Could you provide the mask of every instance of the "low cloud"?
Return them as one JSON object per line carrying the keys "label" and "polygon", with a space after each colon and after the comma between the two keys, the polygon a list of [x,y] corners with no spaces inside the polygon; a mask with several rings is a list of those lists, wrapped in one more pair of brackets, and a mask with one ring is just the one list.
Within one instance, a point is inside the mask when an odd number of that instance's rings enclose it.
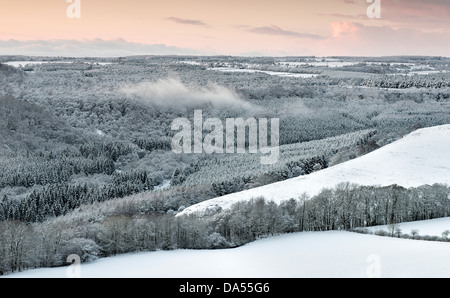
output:
{"label": "low cloud", "polygon": [[292,31],[284,30],[277,26],[273,25],[269,26],[254,27],[246,26],[239,26],[239,28],[243,29],[249,32],[260,34],[279,36],[291,37],[298,38],[319,39],[323,39],[323,37],[319,35],[313,34],[303,33]]}
{"label": "low cloud", "polygon": [[211,105],[215,107],[228,106],[238,106],[246,109],[250,108],[250,104],[241,99],[235,92],[225,87],[214,84],[206,87],[193,86],[189,86],[177,79],[170,78],[159,80],[155,82],[145,82],[134,85],[124,87],[120,90],[125,94],[130,97],[153,105],[176,108],[181,107],[195,107],[203,105]]}
{"label": "low cloud", "polygon": [[98,39],[88,40],[32,40],[22,41],[10,39],[11,40],[0,40],[0,52],[4,55],[50,56],[91,57],[112,57],[136,55],[202,55],[207,54],[195,50],[184,48],[169,46],[162,44],[148,44],[129,42],[123,39],[109,40]]}
{"label": "low cloud", "polygon": [[[331,16],[331,17],[344,19],[351,20],[367,20],[368,18],[366,13],[363,14],[353,15],[338,13],[333,13],[329,14],[325,13],[319,13],[316,15],[321,16]],[[382,20],[381,18],[380,20]]]}
{"label": "low cloud", "polygon": [[175,17],[170,17],[166,19],[179,24],[189,25],[202,26],[203,26],[207,27],[208,25],[202,21],[200,20],[187,19]]}
{"label": "low cloud", "polygon": [[332,32],[332,37],[334,38],[351,37],[357,35],[358,33],[363,27],[361,24],[353,22],[334,22],[331,24]]}

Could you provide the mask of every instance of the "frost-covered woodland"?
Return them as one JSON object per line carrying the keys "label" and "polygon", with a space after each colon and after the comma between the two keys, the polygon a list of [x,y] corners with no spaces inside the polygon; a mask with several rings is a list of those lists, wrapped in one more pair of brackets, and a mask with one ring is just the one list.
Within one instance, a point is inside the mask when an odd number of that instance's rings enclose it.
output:
{"label": "frost-covered woodland", "polygon": [[[389,143],[418,128],[450,123],[450,59],[439,57],[337,57],[327,58],[305,57],[228,57],[140,56],[113,58],[79,58],[0,56],[0,226],[0,274],[34,268],[64,265],[67,256],[76,252],[85,261],[126,252],[181,248],[223,248],[241,245],[262,236],[297,231],[344,229],[445,216],[449,216],[448,187],[440,185],[411,189],[350,187],[327,191],[311,199],[297,198],[278,206],[262,199],[239,205],[231,211],[208,218],[174,217],[178,212],[193,204],[219,196],[311,173],[365,154]],[[192,119],[195,109],[201,109],[205,118],[280,118],[280,160],[275,166],[261,165],[256,154],[176,154],[171,151],[172,121],[180,117]]]}

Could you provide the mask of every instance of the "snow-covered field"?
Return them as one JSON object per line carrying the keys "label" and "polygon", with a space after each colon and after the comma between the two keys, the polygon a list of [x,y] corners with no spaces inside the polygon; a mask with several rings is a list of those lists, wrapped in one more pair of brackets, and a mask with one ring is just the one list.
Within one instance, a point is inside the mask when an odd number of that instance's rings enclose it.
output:
{"label": "snow-covered field", "polygon": [[408,76],[409,75],[426,75],[433,74],[446,73],[446,71],[432,70],[424,70],[420,71],[413,71],[409,72]]}
{"label": "snow-covered field", "polygon": [[32,66],[30,65],[35,65],[49,63],[70,63],[72,62],[62,61],[10,61],[12,62],[7,62],[3,64],[9,65],[15,67],[22,67],[27,65]]}
{"label": "snow-covered field", "polygon": [[252,69],[241,69],[229,67],[218,67],[216,68],[209,68],[208,70],[227,72],[234,72],[255,73],[264,73],[270,75],[284,77],[307,78],[311,78],[317,76],[317,74],[297,73],[284,72],[268,71]]}
{"label": "snow-covered field", "polygon": [[422,185],[439,183],[444,184],[450,184],[450,156],[448,149],[450,145],[450,125],[433,127],[417,130],[401,139],[363,156],[311,174],[290,179],[261,187],[255,188],[205,201],[187,208],[178,215],[194,213],[203,213],[206,209],[228,208],[236,202],[262,196],[277,203],[292,198],[298,198],[305,192],[310,196],[314,196],[326,187],[333,187],[342,182],[349,182],[361,185],[377,185],[384,186],[396,184],[406,187],[417,187]]}
{"label": "snow-covered field", "polygon": [[[12,61],[8,62],[5,62],[4,64],[15,67],[20,67],[36,65],[50,63],[59,63],[57,64],[64,63],[74,63],[71,61]],[[101,62],[90,62],[88,63],[93,63],[101,65],[109,65],[113,63]]]}
{"label": "snow-covered field", "polygon": [[327,59],[327,61],[317,61],[297,62],[280,62],[280,65],[291,67],[301,66],[305,66],[324,67],[337,67],[352,66],[357,64],[357,62],[345,61],[340,61],[331,59]]}
{"label": "snow-covered field", "polygon": [[402,239],[338,231],[328,232],[306,232],[283,235],[259,240],[238,248],[221,250],[179,250],[129,254],[101,259],[91,263],[81,265],[79,272],[72,267],[67,267],[32,270],[7,276],[13,278],[65,278],[77,272],[81,278],[256,278],[292,278],[296,277],[339,278],[364,278],[368,277],[397,278],[437,278],[450,277],[450,243]]}
{"label": "snow-covered field", "polygon": [[[424,235],[441,237],[443,232],[450,229],[450,217],[445,217],[447,218],[442,218],[412,222],[408,222],[400,223],[396,226],[401,229],[402,234],[411,234],[411,230],[417,230],[418,235],[424,236]],[[379,230],[389,231],[389,225],[382,225],[380,226],[369,227],[368,230],[375,232]]]}

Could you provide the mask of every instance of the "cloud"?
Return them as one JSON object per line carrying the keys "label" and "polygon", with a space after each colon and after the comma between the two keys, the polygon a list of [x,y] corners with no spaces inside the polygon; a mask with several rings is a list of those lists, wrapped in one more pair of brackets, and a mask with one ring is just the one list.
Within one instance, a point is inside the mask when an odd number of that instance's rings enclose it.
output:
{"label": "cloud", "polygon": [[333,22],[331,23],[332,33],[332,37],[335,38],[350,37],[354,37],[358,32],[361,29],[362,25],[358,23],[347,21],[349,22]]}
{"label": "cloud", "polygon": [[446,0],[429,0],[425,1],[419,0],[399,0],[395,1],[384,1],[381,5],[383,13],[383,17],[396,24],[400,25],[402,24],[406,26],[412,25],[416,28],[429,29],[429,28],[436,29],[450,29],[450,1]]}
{"label": "cloud", "polygon": [[132,98],[154,105],[176,108],[183,107],[192,107],[204,105],[211,105],[215,107],[226,106],[238,106],[246,109],[250,108],[250,104],[241,99],[235,92],[225,87],[214,84],[206,87],[194,86],[188,86],[177,79],[169,78],[159,80],[155,82],[147,82],[126,86],[121,89],[124,94]]}
{"label": "cloud", "polygon": [[418,29],[412,28],[397,28],[389,26],[369,26],[356,22],[349,21],[345,22],[334,22],[331,24],[332,36],[326,40],[317,45],[318,48],[325,49],[330,49],[321,55],[351,56],[353,55],[362,56],[410,55],[443,56],[449,56],[450,40],[450,32],[424,32]]}
{"label": "cloud", "polygon": [[188,25],[203,26],[208,27],[208,25],[202,21],[200,20],[187,19],[175,17],[168,17],[167,19],[173,22],[180,24]]}
{"label": "cloud", "polygon": [[[383,0],[380,2],[382,14],[382,20],[398,27],[402,27],[411,26],[418,29],[437,30],[450,30],[450,1],[446,0]],[[364,11],[374,1],[368,2],[365,0],[341,0],[342,3],[361,6],[361,11]],[[334,14],[326,14],[337,17],[345,17],[348,19],[357,18],[361,19],[368,18],[364,13],[353,17],[344,13],[336,13]]]}
{"label": "cloud", "polygon": [[129,42],[123,39],[109,40],[98,39],[88,40],[32,40],[22,41],[10,39],[11,40],[0,40],[0,52],[4,55],[50,56],[91,57],[112,57],[136,55],[201,55],[208,54],[191,49],[164,45],[165,44],[148,44]]}
{"label": "cloud", "polygon": [[[368,20],[367,14],[366,13],[362,13],[357,15],[353,15],[340,13],[319,13],[316,15],[320,16],[324,16],[328,17],[330,16],[336,18],[351,20]],[[383,19],[379,19],[378,21],[383,21]]]}
{"label": "cloud", "polygon": [[306,33],[302,33],[293,31],[284,30],[277,26],[273,25],[269,26],[254,27],[246,26],[239,26],[239,28],[243,29],[249,32],[260,34],[268,35],[281,36],[299,38],[319,39],[323,39],[323,37],[319,35]]}

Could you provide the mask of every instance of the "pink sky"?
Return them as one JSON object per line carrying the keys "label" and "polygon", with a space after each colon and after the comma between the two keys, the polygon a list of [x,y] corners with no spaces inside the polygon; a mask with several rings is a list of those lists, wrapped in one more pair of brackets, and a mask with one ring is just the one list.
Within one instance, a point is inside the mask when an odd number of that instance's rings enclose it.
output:
{"label": "pink sky", "polygon": [[145,0],[71,0],[80,2],[81,18],[70,19],[66,12],[71,3],[64,0],[7,0],[0,0],[0,54],[28,54],[89,55],[90,51],[98,55],[151,54],[178,54],[182,53],[203,54],[301,56],[305,55],[328,56],[344,56],[427,55],[450,56],[450,0],[381,0],[381,18],[369,19],[365,11],[371,4],[364,0],[270,0],[167,0],[158,2]]}

